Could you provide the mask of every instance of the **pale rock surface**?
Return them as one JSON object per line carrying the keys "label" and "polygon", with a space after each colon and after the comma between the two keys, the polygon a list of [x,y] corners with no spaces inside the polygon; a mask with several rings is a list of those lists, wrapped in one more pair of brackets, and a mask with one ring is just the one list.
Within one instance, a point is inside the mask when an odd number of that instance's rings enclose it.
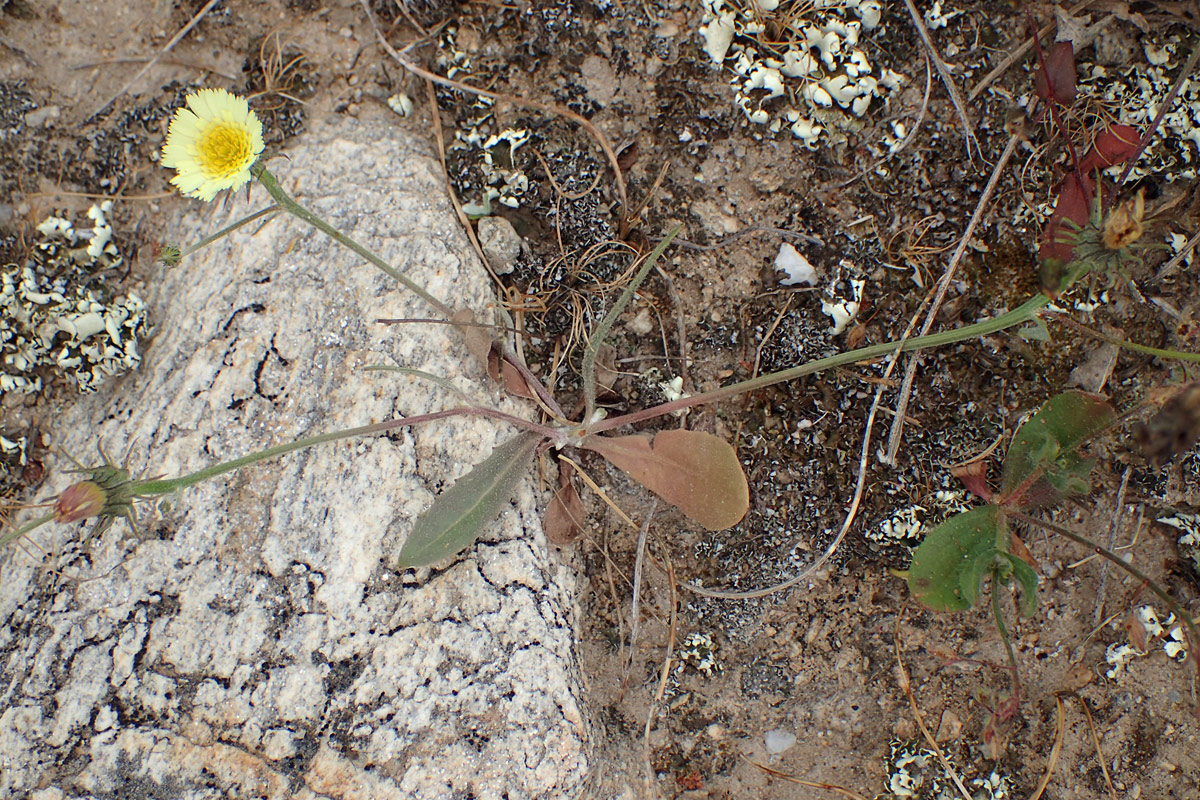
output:
{"label": "pale rock surface", "polygon": [[[139,538],[121,521],[82,552],[83,526],[48,526],[34,538],[50,555],[8,547],[0,556],[0,797],[340,798],[539,798],[572,796],[585,779],[587,734],[572,642],[574,574],[548,556],[530,478],[477,547],[431,572],[394,574],[382,565],[435,493],[513,432],[492,421],[456,419],[382,437],[321,446],[182,491],[167,510],[142,507]],[[446,390],[397,374],[363,372],[371,364],[405,365],[448,377],[478,403],[497,403],[453,329],[431,325],[380,326],[376,317],[430,317],[431,311],[385,276],[308,227],[283,216],[256,233],[250,225],[161,274],[150,289],[157,330],[140,371],[61,413],[53,447],[91,461],[99,444],[138,473],[175,475],[302,436],[460,405]],[[492,299],[487,277],[452,218],[439,168],[424,145],[385,123],[343,119],[308,135],[271,167],[299,200],[381,254],[435,294],[484,316]],[[193,204],[174,230],[189,243],[265,204],[257,187],[249,207],[242,192],[226,206]],[[53,491],[71,482],[60,461]],[[528,410],[506,400],[499,407],[520,415]]]}

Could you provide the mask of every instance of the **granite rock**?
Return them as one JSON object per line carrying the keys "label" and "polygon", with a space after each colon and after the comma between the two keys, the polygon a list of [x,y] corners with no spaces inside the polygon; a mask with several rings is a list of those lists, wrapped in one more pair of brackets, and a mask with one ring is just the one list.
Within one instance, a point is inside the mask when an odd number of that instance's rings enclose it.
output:
{"label": "granite rock", "polygon": [[[513,431],[493,421],[459,418],[375,438],[322,445],[189,488],[156,506],[142,505],[137,534],[121,521],[84,547],[82,526],[47,526],[34,535],[37,546],[0,552],[0,796],[64,797],[537,798],[573,795],[585,779],[588,736],[573,645],[575,574],[547,553],[531,478],[477,546],[437,569],[395,574],[382,565],[436,494]],[[57,417],[54,448],[94,462],[98,444],[138,474],[176,475],[302,436],[461,405],[443,389],[405,375],[363,371],[370,364],[404,365],[444,376],[475,401],[524,415],[528,408],[498,397],[481,382],[457,332],[445,325],[378,325],[377,317],[430,317],[432,311],[381,273],[303,224],[282,216],[260,230],[250,225],[158,275],[148,291],[157,329],[139,371],[66,409]],[[421,142],[382,122],[342,119],[306,135],[271,167],[297,199],[379,253],[435,295],[485,316],[493,297],[485,274],[450,213],[438,164]],[[243,216],[266,199],[257,187],[249,207],[244,194],[209,205],[191,204],[172,229],[185,244]],[[63,461],[51,491],[71,482]]]}

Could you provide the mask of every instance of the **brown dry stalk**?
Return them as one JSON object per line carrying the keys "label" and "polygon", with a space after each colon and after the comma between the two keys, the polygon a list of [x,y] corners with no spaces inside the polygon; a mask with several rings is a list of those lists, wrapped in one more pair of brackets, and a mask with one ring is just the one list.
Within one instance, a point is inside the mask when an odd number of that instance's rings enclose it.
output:
{"label": "brown dry stalk", "polygon": [[976,152],[982,153],[972,124],[966,112],[965,103],[958,87],[944,62],[934,46],[928,31],[920,14],[911,0],[904,0],[914,24],[928,52],[930,58],[933,62],[946,89],[953,105],[963,126],[967,143],[967,153],[970,158],[971,144],[974,143]]}
{"label": "brown dry stalk", "polygon": [[104,110],[127,91],[151,69],[193,28],[197,25],[200,21],[220,0],[209,0],[175,36],[164,46],[162,50],[148,61],[138,73],[125,84],[121,89],[92,112],[84,119],[90,119],[96,116]]}
{"label": "brown dry stalk", "polygon": [[[997,163],[966,228],[937,287],[937,291],[918,336],[926,335],[935,320],[955,272],[994,193],[1004,169],[1022,138],[1015,134],[1010,136],[1008,142]],[[918,355],[909,361],[890,433],[885,463],[894,463],[899,446],[907,407],[920,359]]]}
{"label": "brown dry stalk", "polygon": [[867,800],[863,796],[849,789],[833,784],[809,781],[795,777],[762,764],[749,758],[745,758],[747,762],[770,775],[792,783],[809,787],[829,790],[837,793],[852,800]]}
{"label": "brown dry stalk", "polygon": [[973,800],[957,772],[949,762],[947,758],[924,722],[924,718],[917,704],[911,685],[911,681],[902,659],[899,644],[899,635],[900,615],[897,614],[893,640],[894,650],[901,679],[902,688],[906,695],[918,726],[926,740],[936,755],[945,773],[949,775],[965,800]]}
{"label": "brown dry stalk", "polygon": [[1060,694],[1055,694],[1056,708],[1056,721],[1054,742],[1051,749],[1045,770],[1034,792],[1028,800],[1040,800],[1052,776],[1061,753],[1065,731],[1065,706]]}

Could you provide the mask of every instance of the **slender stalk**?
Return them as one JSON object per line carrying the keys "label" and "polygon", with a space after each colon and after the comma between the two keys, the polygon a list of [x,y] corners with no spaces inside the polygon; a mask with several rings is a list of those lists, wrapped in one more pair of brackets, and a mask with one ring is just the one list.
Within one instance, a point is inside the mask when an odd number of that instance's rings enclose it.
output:
{"label": "slender stalk", "polygon": [[182,251],[181,258],[189,255],[206,246],[216,240],[258,219],[281,210],[278,205],[272,205],[255,212],[200,240]]}
{"label": "slender stalk", "polygon": [[1087,335],[1118,347],[1168,360],[1176,360],[1194,362],[1200,362],[1200,354],[1167,349],[1161,349],[1110,336],[1081,324],[1067,315],[1055,312],[1043,312],[1042,316],[1065,325]]}
{"label": "slender stalk", "polygon": [[33,530],[54,520],[54,513],[52,512],[41,517],[31,521],[20,527],[10,532],[0,536],[0,547],[5,547],[11,542],[18,540]]}
{"label": "slender stalk", "polygon": [[682,226],[676,226],[655,248],[644,261],[641,267],[591,335],[583,358],[582,371],[585,408],[584,421],[590,420],[595,410],[596,381],[595,370],[595,362],[600,347],[617,318],[629,303],[634,293],[644,281],[650,270],[656,263],[679,232]]}
{"label": "slender stalk", "polygon": [[1018,704],[1021,693],[1021,684],[1016,660],[1007,628],[1005,622],[1001,604],[999,575],[997,570],[993,568],[992,577],[992,610],[1000,636],[1005,648],[1012,674],[1013,702]]}
{"label": "slender stalk", "polygon": [[554,441],[561,441],[562,435],[560,430],[541,425],[501,412],[479,407],[460,407],[439,412],[397,419],[331,432],[286,443],[217,464],[177,478],[148,480],[135,483],[132,491],[139,496],[161,495],[194,485],[206,480],[261,461],[320,444],[356,437],[374,435],[400,428],[456,416],[480,416],[499,420],[540,434]]}
{"label": "slender stalk", "polygon": [[259,181],[276,202],[280,208],[316,228],[363,258],[416,294],[423,300],[447,319],[453,317],[453,310],[446,304],[432,295],[422,287],[380,258],[369,249],[347,236],[295,201],[282,187],[274,176],[260,163],[251,167],[251,172]]}
{"label": "slender stalk", "polygon": [[[1079,544],[1089,548],[1094,552],[1144,583],[1153,593],[1161,599],[1187,628],[1189,633],[1188,653],[1200,675],[1200,632],[1191,616],[1183,607],[1152,579],[1116,554],[1104,547],[1069,529],[1046,520],[1033,517],[1014,510],[1006,510],[1007,516],[1034,526],[1039,526],[1064,536]],[[1196,710],[1200,714],[1200,705]]]}
{"label": "slender stalk", "polygon": [[[888,355],[897,350],[897,342],[888,342],[858,349],[815,360],[792,368],[696,395],[580,427],[575,435],[582,437],[700,405],[717,402],[831,368]],[[924,349],[954,343],[1000,331],[1034,319],[1038,311],[1050,303],[1050,297],[1039,293],[1019,307],[994,318],[955,329],[910,339],[900,348],[904,351]]]}

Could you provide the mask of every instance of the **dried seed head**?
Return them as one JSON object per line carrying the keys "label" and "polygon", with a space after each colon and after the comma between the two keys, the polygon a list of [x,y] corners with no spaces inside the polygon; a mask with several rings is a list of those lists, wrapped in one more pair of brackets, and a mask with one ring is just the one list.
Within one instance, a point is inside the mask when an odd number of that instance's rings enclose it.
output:
{"label": "dried seed head", "polygon": [[1117,250],[1124,249],[1138,240],[1144,232],[1143,217],[1144,219],[1145,204],[1143,191],[1139,190],[1134,196],[1127,199],[1110,212],[1104,222],[1102,234],[1102,243],[1107,250]]}
{"label": "dried seed head", "polygon": [[91,481],[83,481],[70,486],[59,495],[54,508],[55,521],[61,523],[71,523],[97,516],[104,510],[108,500],[106,492],[97,484]]}

